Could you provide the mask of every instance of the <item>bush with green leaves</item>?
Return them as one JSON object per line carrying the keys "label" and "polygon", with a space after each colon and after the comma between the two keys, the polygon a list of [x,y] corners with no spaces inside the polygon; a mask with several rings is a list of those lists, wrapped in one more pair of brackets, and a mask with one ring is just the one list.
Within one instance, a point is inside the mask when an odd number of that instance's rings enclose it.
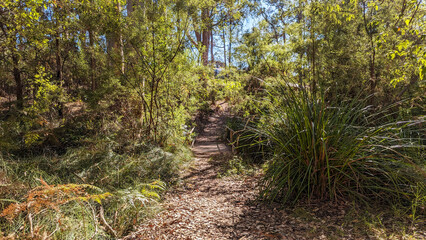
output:
{"label": "bush with green leaves", "polygon": [[392,120],[392,112],[386,111],[387,108],[380,110],[366,104],[367,100],[356,99],[335,103],[328,103],[322,98],[313,97],[305,90],[293,90],[284,83],[270,94],[270,108],[266,111],[262,111],[263,119],[256,132],[266,137],[269,144],[273,150],[273,156],[266,166],[266,171],[262,184],[261,197],[268,200],[286,203],[295,203],[302,198],[313,199],[326,199],[334,201],[353,199],[359,202],[370,203],[374,201],[381,201],[390,203],[411,201],[416,184],[425,181],[425,171],[408,152],[424,152],[424,147],[418,140],[402,135],[404,127],[422,126],[425,118],[409,121],[398,121]]}

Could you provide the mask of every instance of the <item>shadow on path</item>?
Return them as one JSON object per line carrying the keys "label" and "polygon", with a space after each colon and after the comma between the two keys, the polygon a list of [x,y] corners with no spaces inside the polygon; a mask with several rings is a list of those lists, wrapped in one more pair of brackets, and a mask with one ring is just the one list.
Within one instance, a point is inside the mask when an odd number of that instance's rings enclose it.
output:
{"label": "shadow on path", "polygon": [[244,179],[238,179],[227,177],[219,179],[218,174],[222,171],[223,167],[232,157],[231,148],[223,143],[219,138],[224,130],[224,123],[226,116],[226,110],[225,114],[216,112],[208,118],[208,122],[203,131],[197,138],[193,148],[195,159],[190,171],[183,173],[181,185],[167,193],[164,203],[165,210],[139,227],[137,231],[124,239],[305,239],[304,231],[296,237],[290,237],[289,233],[294,236],[292,227],[286,219],[287,215],[284,211],[278,211],[278,206],[257,204],[256,199],[256,185],[259,177],[248,177]]}

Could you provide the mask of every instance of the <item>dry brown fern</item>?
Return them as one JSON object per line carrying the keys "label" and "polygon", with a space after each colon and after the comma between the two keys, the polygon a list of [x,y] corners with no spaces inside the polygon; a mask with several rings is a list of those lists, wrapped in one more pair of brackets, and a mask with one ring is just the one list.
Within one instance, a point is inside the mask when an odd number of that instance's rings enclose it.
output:
{"label": "dry brown fern", "polygon": [[3,210],[0,217],[4,217],[8,220],[11,221],[20,214],[25,212],[28,214],[36,214],[45,209],[50,209],[60,211],[59,207],[72,201],[81,201],[85,202],[92,201],[100,202],[112,194],[108,192],[100,194],[88,194],[87,189],[98,190],[98,188],[92,185],[84,184],[75,184],[53,185],[48,185],[41,177],[40,179],[41,185],[29,191],[25,201],[21,203],[13,203]]}

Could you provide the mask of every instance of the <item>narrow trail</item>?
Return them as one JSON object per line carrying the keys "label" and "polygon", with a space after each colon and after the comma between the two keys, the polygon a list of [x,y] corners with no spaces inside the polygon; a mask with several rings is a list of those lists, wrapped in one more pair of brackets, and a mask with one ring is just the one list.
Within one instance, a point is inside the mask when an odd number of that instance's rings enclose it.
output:
{"label": "narrow trail", "polygon": [[164,211],[137,228],[139,229],[124,239],[305,239],[314,237],[306,235],[307,229],[300,229],[300,225],[292,221],[296,221],[282,210],[277,210],[278,206],[259,204],[255,201],[256,195],[256,177],[248,177],[242,180],[230,177],[220,178],[218,176],[224,163],[232,156],[230,148],[220,141],[219,137],[223,131],[225,115],[223,112],[215,112],[208,120],[203,132],[199,135],[193,148],[195,159],[193,167],[182,176],[183,184],[167,193],[164,200]]}

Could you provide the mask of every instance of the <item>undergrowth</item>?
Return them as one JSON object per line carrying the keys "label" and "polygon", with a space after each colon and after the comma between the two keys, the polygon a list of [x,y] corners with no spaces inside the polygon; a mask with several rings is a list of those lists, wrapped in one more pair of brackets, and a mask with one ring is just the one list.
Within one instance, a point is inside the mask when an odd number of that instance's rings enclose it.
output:
{"label": "undergrowth", "polygon": [[[218,173],[218,177],[243,177],[248,175],[252,175],[254,174],[256,170],[256,166],[253,164],[247,159],[242,158],[241,156],[235,155],[228,159],[227,160],[222,167],[221,171]],[[212,158],[219,158],[216,156]]]}
{"label": "undergrowth", "polygon": [[134,146],[134,150],[124,153],[117,153],[119,148],[113,141],[103,141],[93,145],[69,150],[63,156],[40,156],[35,158],[21,159],[10,158],[1,160],[0,176],[2,177],[0,189],[2,213],[0,220],[0,229],[4,236],[12,239],[17,238],[43,238],[47,236],[54,239],[89,239],[94,236],[108,238],[112,236],[117,237],[127,234],[138,223],[158,210],[157,203],[160,199],[160,195],[166,188],[166,181],[170,186],[177,178],[180,164],[191,158],[190,150],[183,146],[177,147],[174,153],[166,152],[160,148],[149,146]]}
{"label": "undergrowth", "polygon": [[[47,135],[38,131],[41,140],[28,144],[22,140],[27,129],[19,126],[19,120],[12,119],[2,122],[0,136],[10,136],[11,141],[7,142],[7,138],[3,138],[0,142],[3,146],[0,152],[0,237],[11,239],[109,239],[127,235],[139,223],[159,210],[158,203],[164,190],[176,182],[181,165],[193,157],[186,143],[191,136],[185,136],[180,133],[186,130],[179,126],[189,118],[184,116],[174,122],[175,126],[166,133],[170,136],[161,144],[148,141],[141,141],[137,136],[126,133],[131,122],[126,123],[118,116],[105,116],[102,109],[99,114],[93,114],[87,117],[77,116],[64,123],[45,130]],[[58,144],[51,143],[49,135],[58,140]],[[18,121],[15,127],[9,128],[5,125]]]}
{"label": "undergrowth", "polygon": [[[262,113],[263,118],[257,129],[252,129],[259,137],[263,136],[262,144],[269,144],[274,154],[271,160],[267,164],[261,195],[264,199],[284,203],[295,203],[302,199],[325,199],[336,201],[352,199],[360,203],[368,204],[373,202],[410,204],[416,195],[425,196],[424,188],[419,188],[425,181],[424,165],[419,164],[418,155],[425,151],[421,134],[414,137],[407,136],[406,129],[420,133],[424,122],[422,118],[404,121],[398,121],[395,114],[389,106],[380,110],[367,104],[368,99],[354,99],[337,103],[329,103],[323,98],[311,97],[306,90],[293,91],[284,84],[270,94],[271,107]],[[424,200],[421,205],[425,204]]]}

